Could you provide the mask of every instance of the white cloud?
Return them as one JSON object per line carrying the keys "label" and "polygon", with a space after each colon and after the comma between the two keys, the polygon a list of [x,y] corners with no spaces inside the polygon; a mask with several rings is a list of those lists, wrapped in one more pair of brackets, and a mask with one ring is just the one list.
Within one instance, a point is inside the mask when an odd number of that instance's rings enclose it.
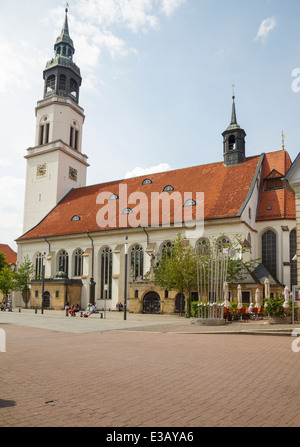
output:
{"label": "white cloud", "polygon": [[0,191],[5,191],[5,194],[1,194],[1,214],[6,217],[0,220],[0,242],[9,244],[14,249],[16,249],[14,240],[18,237],[22,235],[23,219],[24,195],[25,182],[24,179],[20,179],[10,176],[0,177]]}
{"label": "white cloud", "polygon": [[11,165],[11,162],[9,160],[1,159],[0,160],[0,167],[7,167]]}
{"label": "white cloud", "polygon": [[14,42],[12,38],[8,40],[4,35],[0,35],[0,93],[4,93],[11,87],[15,88],[30,89],[30,68],[34,62],[34,60],[30,53],[29,44],[25,41],[18,41]]}
{"label": "white cloud", "polygon": [[162,4],[161,9],[168,17],[172,15],[176,9],[178,9],[182,4],[186,2],[186,0],[162,0]]}
{"label": "white cloud", "polygon": [[79,0],[76,8],[83,20],[87,20],[102,26],[102,27],[109,27],[114,24],[121,24],[128,28],[133,32],[137,32],[143,29],[155,29],[158,25],[158,20],[154,12],[154,8],[156,1],[150,0]]}
{"label": "white cloud", "polygon": [[262,22],[258,30],[256,37],[255,37],[254,41],[260,41],[258,40],[265,41],[271,31],[276,27],[277,23],[275,17],[269,17]]}
{"label": "white cloud", "polygon": [[[96,83],[99,82],[94,75],[95,70],[99,63],[101,55],[104,51],[108,52],[112,59],[122,58],[139,53],[130,44],[118,35],[122,28],[129,30],[135,34],[158,30],[160,27],[160,17],[165,16],[170,17],[186,0],[77,0],[77,3],[72,5],[69,15],[70,32],[76,48],[74,60],[78,66],[84,66],[85,87],[93,91],[97,91]],[[58,23],[63,23],[63,7],[53,8],[43,20],[48,27],[51,22],[56,25]],[[57,38],[57,30],[56,34],[53,38]]]}
{"label": "white cloud", "polygon": [[130,171],[125,174],[125,179],[151,174],[168,171],[172,169],[170,165],[166,163],[161,163],[159,165],[147,168],[136,167],[131,171]]}

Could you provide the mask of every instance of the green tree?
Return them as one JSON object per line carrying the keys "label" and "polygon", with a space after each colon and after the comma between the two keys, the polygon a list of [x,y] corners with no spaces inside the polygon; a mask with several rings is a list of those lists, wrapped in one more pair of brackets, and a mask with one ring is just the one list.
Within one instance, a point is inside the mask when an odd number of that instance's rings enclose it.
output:
{"label": "green tree", "polygon": [[191,312],[191,291],[199,290],[201,300],[210,296],[223,300],[223,284],[226,280],[228,283],[240,281],[257,266],[258,260],[243,261],[243,255],[246,251],[238,238],[230,242],[224,237],[206,239],[204,244],[193,250],[188,240],[183,239],[179,233],[177,237],[173,242],[172,248],[164,252],[158,266],[154,269],[155,279],[155,284],[166,290],[177,290],[182,294],[187,296],[186,300],[187,308],[186,316],[189,317]]}
{"label": "green tree", "polygon": [[5,298],[5,302],[9,301],[8,300],[8,294],[14,289],[13,273],[9,265],[3,267],[2,271],[0,271],[0,290],[3,294]]}
{"label": "green tree", "polygon": [[162,258],[158,265],[154,270],[155,278],[155,284],[159,285],[162,289],[171,290],[176,290],[187,296],[186,301],[187,306],[186,316],[190,317],[190,313],[191,291],[197,288],[197,265],[196,256],[188,240],[182,238],[181,234],[178,234],[177,238],[174,240],[171,248],[163,253]]}
{"label": "green tree", "polygon": [[35,270],[34,266],[27,255],[23,263],[17,267],[13,274],[14,284],[14,290],[21,292],[26,309],[30,298],[30,283],[34,276]]}
{"label": "green tree", "polygon": [[0,252],[0,272],[6,267],[10,266],[9,265],[6,261],[5,258],[6,260],[6,255],[4,253]]}

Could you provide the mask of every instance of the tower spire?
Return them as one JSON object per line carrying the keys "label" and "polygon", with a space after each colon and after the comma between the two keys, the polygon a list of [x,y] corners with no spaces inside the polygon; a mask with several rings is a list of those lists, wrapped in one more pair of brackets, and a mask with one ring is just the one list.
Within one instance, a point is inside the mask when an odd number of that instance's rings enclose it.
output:
{"label": "tower spire", "polygon": [[235,93],[234,89],[235,85],[232,85],[233,90],[232,95],[232,101],[233,99],[232,108],[231,121],[229,126],[227,128],[223,133],[224,158],[224,162],[225,166],[230,166],[241,163],[245,160],[245,140],[246,134],[244,130],[238,125],[236,116],[235,97]]}
{"label": "tower spire", "polygon": [[54,47],[55,53],[55,57],[48,61],[45,68],[44,73],[45,86],[44,87],[44,98],[55,95],[57,96],[70,98],[78,104],[79,102],[79,87],[81,86],[82,80],[79,67],[73,62],[73,56],[75,52],[73,41],[70,36],[68,21],[68,3],[66,3],[65,16],[62,29],[60,34],[56,40]]}
{"label": "tower spire", "polygon": [[56,40],[55,46],[54,47],[56,54],[62,54],[62,50],[64,46],[67,48],[67,54],[71,59],[75,51],[73,41],[70,36],[69,32],[68,17],[68,8],[69,4],[67,2],[66,4],[65,13],[65,17],[61,33],[60,34]]}
{"label": "tower spire", "polygon": [[232,100],[233,98],[232,112],[231,121],[231,125],[237,125],[236,111],[235,104],[235,97],[233,94]]}

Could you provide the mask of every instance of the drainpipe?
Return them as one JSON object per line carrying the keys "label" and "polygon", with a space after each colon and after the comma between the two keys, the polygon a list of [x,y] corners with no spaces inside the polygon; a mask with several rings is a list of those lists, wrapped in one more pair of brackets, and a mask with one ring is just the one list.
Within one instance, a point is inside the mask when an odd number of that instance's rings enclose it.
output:
{"label": "drainpipe", "polygon": [[143,226],[143,231],[144,231],[147,237],[147,247],[149,244],[149,235]]}
{"label": "drainpipe", "polygon": [[90,236],[88,232],[87,235],[91,241],[92,243],[92,276],[90,279],[90,301],[93,305],[95,302],[95,286],[96,284],[94,280],[94,242],[92,238]]}
{"label": "drainpipe", "polygon": [[44,239],[48,244],[48,254],[50,254],[51,248],[50,242],[45,238]]}

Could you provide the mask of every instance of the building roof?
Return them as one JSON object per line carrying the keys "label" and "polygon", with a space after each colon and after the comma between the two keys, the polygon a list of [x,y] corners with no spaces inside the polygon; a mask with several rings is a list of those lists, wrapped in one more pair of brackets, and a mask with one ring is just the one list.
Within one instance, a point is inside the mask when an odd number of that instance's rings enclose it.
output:
{"label": "building roof", "polygon": [[[237,165],[227,167],[221,162],[187,168],[100,184],[85,187],[71,190],[58,204],[39,224],[19,238],[18,241],[45,237],[84,233],[132,227],[132,220],[128,224],[127,219],[135,219],[140,227],[166,224],[170,215],[170,224],[178,222],[171,202],[170,213],[163,214],[160,207],[159,214],[150,209],[154,202],[152,193],[161,193],[166,186],[172,186],[182,200],[180,210],[184,212],[183,204],[188,198],[197,201],[197,192],[204,193],[204,220],[231,218],[240,216],[249,198],[249,193],[256,181],[257,176],[263,160],[263,175],[267,176],[270,172],[269,167],[275,165],[279,172],[285,173],[286,169],[282,165],[282,154],[275,152],[274,153],[246,158],[244,162]],[[108,203],[117,210],[115,222],[105,227],[100,228],[97,222],[97,216],[103,215]],[[259,218],[263,219],[264,208],[272,196],[273,202],[286,195],[286,191],[279,190],[264,198],[266,192],[261,191],[261,200],[264,206],[259,206]],[[291,193],[283,210],[289,211],[289,216],[295,217],[294,195]],[[132,197],[132,204],[129,195],[144,192],[146,200],[146,205]],[[281,212],[281,200],[276,209],[279,213],[275,218],[281,218],[285,217],[285,212]],[[122,200],[122,188],[127,188],[128,204]],[[197,218],[196,213],[196,206],[191,207],[193,221]],[[133,210],[133,214],[122,215],[123,209]],[[118,200],[106,200],[112,195],[120,196]],[[106,201],[100,202],[101,194],[105,195]],[[151,180],[143,186],[144,179]],[[165,195],[174,193],[166,191]]]}
{"label": "building roof", "polygon": [[262,221],[278,219],[296,219],[295,200],[295,196],[283,183],[281,189],[267,190],[265,188],[264,180],[278,178],[283,178],[291,166],[292,163],[288,153],[283,150],[278,151],[265,154],[263,165],[261,190],[260,191],[260,197],[257,216],[257,221]]}
{"label": "building roof", "polygon": [[11,265],[16,265],[17,263],[17,253],[12,250],[7,244],[0,244],[0,252],[5,254],[6,258],[5,257],[5,261]]}

